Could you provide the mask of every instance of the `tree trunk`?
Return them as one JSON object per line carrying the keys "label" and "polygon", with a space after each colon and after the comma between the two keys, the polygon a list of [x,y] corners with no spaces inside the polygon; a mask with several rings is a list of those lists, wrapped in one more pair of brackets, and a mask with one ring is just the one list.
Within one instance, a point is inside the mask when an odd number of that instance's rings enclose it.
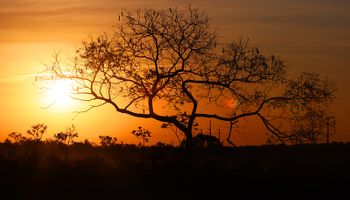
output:
{"label": "tree trunk", "polygon": [[191,130],[187,130],[185,133],[185,148],[192,151],[193,145],[193,137],[192,132]]}
{"label": "tree trunk", "polygon": [[185,133],[184,150],[183,160],[184,162],[184,167],[188,168],[188,169],[193,167],[193,145],[194,147],[192,132],[191,130],[187,130]]}

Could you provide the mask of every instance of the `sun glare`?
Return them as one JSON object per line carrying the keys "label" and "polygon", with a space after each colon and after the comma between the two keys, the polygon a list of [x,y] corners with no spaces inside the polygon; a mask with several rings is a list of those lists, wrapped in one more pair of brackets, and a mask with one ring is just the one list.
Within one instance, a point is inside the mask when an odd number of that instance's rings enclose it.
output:
{"label": "sun glare", "polygon": [[71,96],[73,90],[72,89],[72,81],[70,80],[53,80],[46,92],[47,99],[46,100],[49,104],[50,106],[63,108],[71,106],[73,103]]}

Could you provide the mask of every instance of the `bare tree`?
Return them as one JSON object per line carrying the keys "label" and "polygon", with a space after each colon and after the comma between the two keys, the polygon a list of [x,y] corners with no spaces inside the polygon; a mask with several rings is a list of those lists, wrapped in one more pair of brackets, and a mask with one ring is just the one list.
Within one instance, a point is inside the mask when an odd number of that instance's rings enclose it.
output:
{"label": "bare tree", "polygon": [[186,10],[170,9],[162,10],[146,9],[124,14],[112,34],[105,34],[84,42],[82,47],[78,49],[72,65],[63,67],[57,58],[49,69],[56,79],[72,79],[77,83],[74,98],[94,104],[88,109],[80,112],[85,112],[95,107],[107,104],[112,105],[117,112],[140,118],[152,118],[165,124],[177,127],[185,136],[187,145],[191,147],[193,132],[199,118],[214,119],[234,123],[249,117],[257,117],[271,134],[274,138],[283,143],[299,140],[295,138],[308,138],[310,127],[305,120],[310,113],[318,113],[317,116],[329,115],[327,104],[334,98],[335,89],[331,81],[321,79],[316,73],[302,73],[298,78],[291,80],[287,79],[286,72],[286,67],[280,59],[273,55],[269,56],[263,55],[258,48],[250,47],[247,40],[242,39],[225,45],[219,43],[215,32],[210,28],[207,16],[196,9],[190,7]]}

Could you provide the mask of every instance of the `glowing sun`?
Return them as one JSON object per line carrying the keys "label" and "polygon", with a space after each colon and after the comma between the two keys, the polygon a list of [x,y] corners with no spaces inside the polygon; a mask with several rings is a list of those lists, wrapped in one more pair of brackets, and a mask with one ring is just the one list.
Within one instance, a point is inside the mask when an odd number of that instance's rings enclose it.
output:
{"label": "glowing sun", "polygon": [[47,88],[46,95],[46,101],[51,105],[49,106],[60,107],[68,107],[72,105],[73,101],[71,97],[73,90],[73,82],[70,80],[53,80],[50,84],[49,88]]}

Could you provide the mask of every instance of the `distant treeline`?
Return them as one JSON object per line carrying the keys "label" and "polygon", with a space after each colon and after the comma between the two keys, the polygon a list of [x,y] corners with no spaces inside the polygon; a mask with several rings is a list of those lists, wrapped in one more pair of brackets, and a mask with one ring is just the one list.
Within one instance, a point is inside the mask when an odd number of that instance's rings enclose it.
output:
{"label": "distant treeline", "polygon": [[12,143],[8,142],[0,143],[0,172],[4,194],[10,193],[13,197],[34,199],[77,198],[85,198],[90,199],[103,198],[140,199],[138,198],[150,199],[166,197],[166,199],[213,198],[221,199],[228,193],[239,199],[313,199],[320,197],[327,197],[331,198],[344,192],[350,177],[350,144],[339,143],[316,145],[275,145],[236,147],[197,147],[190,152],[185,148],[175,147],[161,143],[151,146],[124,144],[116,144],[93,146],[88,141],[82,142],[75,142],[69,145],[52,141],[38,141],[28,140],[21,143]]}
{"label": "distant treeline", "polygon": [[[43,142],[41,141],[50,142],[54,142],[66,145],[70,145],[75,143],[75,139],[79,137],[79,135],[74,125],[67,127],[65,131],[58,132],[54,134],[52,138],[48,137],[47,139],[43,139],[44,135],[47,136],[47,132],[48,126],[44,124],[35,124],[29,129],[24,133],[16,132],[11,132],[5,140],[6,143],[13,143],[20,144],[25,143],[30,141]],[[106,135],[100,135],[98,143],[91,142],[86,139],[85,138],[84,142],[95,146],[99,145],[103,146],[107,146],[119,144],[123,144],[123,142],[118,141],[117,137],[113,137]],[[139,126],[136,130],[132,130],[131,132],[135,137],[141,141],[139,144],[145,146],[146,141],[148,143],[151,136],[151,131],[148,130]]]}

